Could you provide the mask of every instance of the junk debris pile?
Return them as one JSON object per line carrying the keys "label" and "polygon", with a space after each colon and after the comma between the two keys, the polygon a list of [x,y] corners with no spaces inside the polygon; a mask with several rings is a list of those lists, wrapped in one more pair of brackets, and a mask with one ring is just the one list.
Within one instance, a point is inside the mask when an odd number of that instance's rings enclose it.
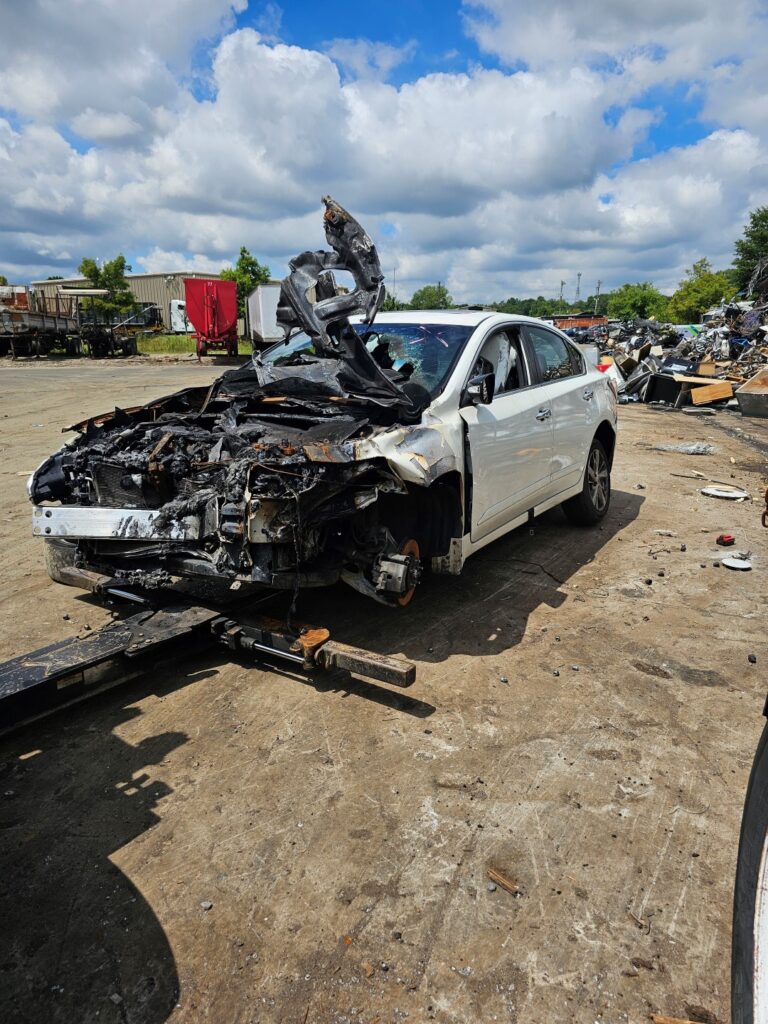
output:
{"label": "junk debris pile", "polygon": [[676,408],[726,406],[741,409],[742,414],[768,418],[768,256],[758,263],[748,288],[756,298],[754,303],[727,303],[700,328],[679,329],[648,320],[635,320],[613,329],[603,347],[601,365],[616,382],[621,403],[640,402]]}

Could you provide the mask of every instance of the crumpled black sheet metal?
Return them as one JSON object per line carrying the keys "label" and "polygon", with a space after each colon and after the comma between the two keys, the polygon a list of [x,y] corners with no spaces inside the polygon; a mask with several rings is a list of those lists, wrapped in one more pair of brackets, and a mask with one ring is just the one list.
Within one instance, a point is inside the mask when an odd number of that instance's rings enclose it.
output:
{"label": "crumpled black sheet metal", "polygon": [[[313,340],[318,360],[302,360],[290,368],[293,372],[283,372],[286,368],[264,367],[256,357],[253,364],[264,372],[259,378],[262,386],[280,384],[285,393],[308,393],[311,389],[300,381],[333,397],[354,396],[384,407],[397,408],[405,422],[418,418],[421,410],[400,385],[406,382],[407,376],[387,371],[378,363],[349,323],[349,315],[362,314],[364,323],[371,323],[384,296],[383,275],[375,246],[360,224],[331,197],[325,196],[324,223],[326,238],[334,251],[304,252],[290,262],[290,273],[282,283],[276,319],[283,327],[286,339],[295,331],[302,330]],[[345,270],[352,274],[357,288],[348,293],[338,290],[332,270]]]}
{"label": "crumpled black sheet metal", "polygon": [[[371,322],[384,295],[383,274],[374,244],[357,220],[328,195],[322,199],[325,206],[324,225],[326,238],[333,251],[305,251],[290,262],[291,274],[283,281],[276,319],[284,328],[287,335],[298,328],[317,340],[318,350],[325,352],[338,351],[343,342],[342,335],[350,315],[360,313],[367,324]],[[338,292],[333,275],[333,269],[349,271],[357,286],[353,292]]]}

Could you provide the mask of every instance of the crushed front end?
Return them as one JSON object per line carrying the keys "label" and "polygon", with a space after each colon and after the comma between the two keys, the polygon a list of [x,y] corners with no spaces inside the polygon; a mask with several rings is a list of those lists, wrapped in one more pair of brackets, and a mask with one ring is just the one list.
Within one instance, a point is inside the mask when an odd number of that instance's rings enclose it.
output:
{"label": "crushed front end", "polygon": [[[374,247],[355,220],[328,198],[324,225],[334,253],[305,253],[291,263],[292,273],[284,282],[279,313],[288,336],[301,329],[313,340],[316,356],[266,366],[258,358],[221,376],[210,388],[186,390],[134,409],[121,410],[74,425],[80,435],[39,467],[30,481],[34,533],[48,541],[48,565],[51,576],[64,582],[63,565],[102,573],[119,583],[145,588],[170,586],[202,598],[220,600],[254,587],[296,590],[342,580],[385,604],[407,603],[421,575],[421,553],[408,528],[418,502],[376,447],[376,438],[399,424],[418,422],[423,405],[407,389],[407,375],[374,358],[348,323],[352,311],[372,319],[384,290]],[[351,295],[335,288],[331,268],[351,270],[359,286]]]}
{"label": "crushed front end", "polygon": [[[386,496],[406,495],[406,487],[381,458],[359,458],[361,443],[378,431],[361,406],[264,395],[247,368],[225,375],[210,389],[187,390],[139,409],[76,425],[81,436],[43,463],[30,482],[35,535],[69,543],[74,564],[108,574],[117,580],[148,586],[169,582],[211,596],[250,585],[287,589],[331,584],[343,576],[370,585],[370,595],[389,600],[385,569],[402,578],[401,558],[388,568],[386,555],[400,556],[401,541],[386,533]],[[408,579],[395,592],[399,598],[415,585],[418,572],[415,559],[405,559]]]}

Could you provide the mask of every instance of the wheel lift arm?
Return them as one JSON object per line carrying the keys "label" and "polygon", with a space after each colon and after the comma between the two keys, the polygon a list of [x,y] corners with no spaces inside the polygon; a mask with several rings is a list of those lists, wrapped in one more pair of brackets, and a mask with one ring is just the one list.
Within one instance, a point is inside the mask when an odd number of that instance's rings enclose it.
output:
{"label": "wheel lift arm", "polygon": [[[133,679],[150,669],[156,669],[166,654],[178,661],[178,648],[199,651],[218,643],[251,657],[283,660],[304,671],[342,669],[405,688],[415,681],[415,664],[400,658],[388,657],[333,641],[327,628],[296,627],[291,631],[282,621],[259,616],[244,624],[215,610],[187,603],[177,603],[156,609],[148,608],[83,637],[68,639],[0,664],[0,735],[73,702]],[[141,602],[142,598],[110,585],[110,578],[91,573],[87,588],[99,593]],[[80,578],[78,585],[84,586],[87,582]]]}

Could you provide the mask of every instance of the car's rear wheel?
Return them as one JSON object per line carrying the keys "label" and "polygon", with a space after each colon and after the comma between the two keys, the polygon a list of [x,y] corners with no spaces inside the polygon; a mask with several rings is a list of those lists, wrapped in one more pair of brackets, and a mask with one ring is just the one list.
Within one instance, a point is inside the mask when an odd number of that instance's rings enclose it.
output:
{"label": "car's rear wheel", "polygon": [[589,452],[585,469],[582,491],[577,495],[563,503],[562,507],[569,521],[577,525],[594,525],[603,519],[609,509],[611,494],[610,463],[605,449],[599,438],[594,438]]}
{"label": "car's rear wheel", "polygon": [[732,940],[731,994],[732,1024],[757,1024],[768,1019],[768,724],[761,735],[749,781],[742,820],[734,896]]}

